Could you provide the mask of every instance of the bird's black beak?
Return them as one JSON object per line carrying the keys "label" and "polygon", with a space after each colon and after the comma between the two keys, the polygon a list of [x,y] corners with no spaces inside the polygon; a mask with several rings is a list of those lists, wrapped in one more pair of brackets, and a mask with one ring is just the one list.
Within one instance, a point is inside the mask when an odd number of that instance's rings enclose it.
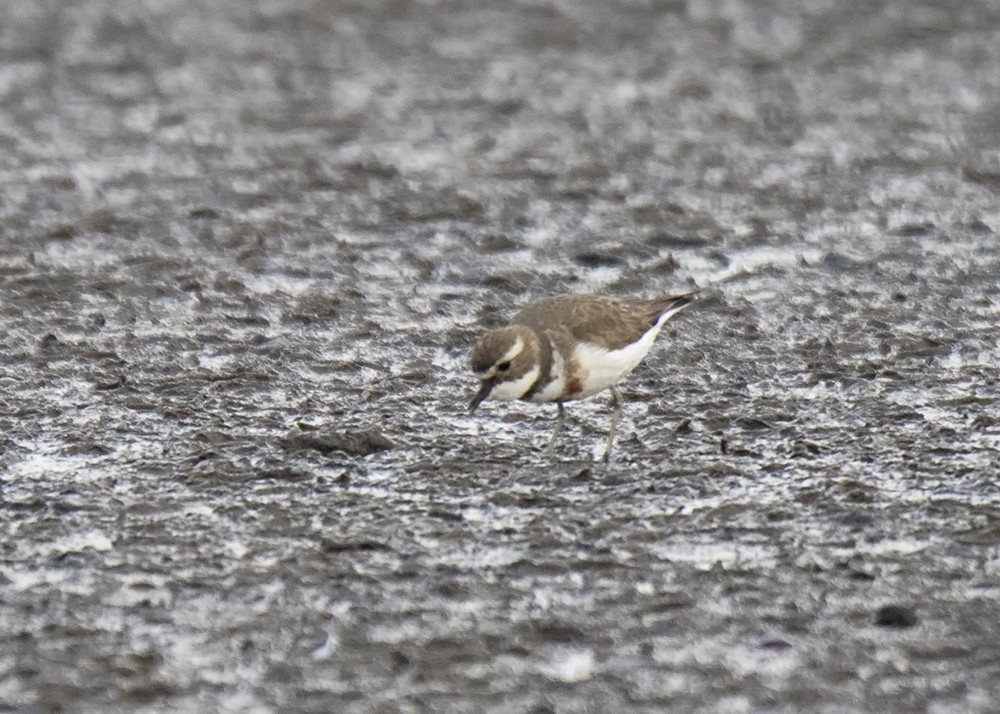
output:
{"label": "bird's black beak", "polygon": [[481,387],[471,402],[469,406],[470,413],[474,412],[479,405],[487,398],[496,384],[497,380],[494,377],[483,380]]}

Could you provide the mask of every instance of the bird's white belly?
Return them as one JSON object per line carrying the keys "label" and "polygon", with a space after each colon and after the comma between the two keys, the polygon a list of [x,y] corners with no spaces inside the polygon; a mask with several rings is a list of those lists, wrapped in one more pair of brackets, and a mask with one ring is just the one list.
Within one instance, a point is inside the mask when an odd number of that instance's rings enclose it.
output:
{"label": "bird's white belly", "polygon": [[579,343],[573,353],[573,360],[579,364],[581,390],[576,398],[585,398],[614,385],[635,369],[650,350],[665,320],[661,318],[659,322],[650,329],[636,342],[616,350],[609,350],[600,346],[584,342]]}

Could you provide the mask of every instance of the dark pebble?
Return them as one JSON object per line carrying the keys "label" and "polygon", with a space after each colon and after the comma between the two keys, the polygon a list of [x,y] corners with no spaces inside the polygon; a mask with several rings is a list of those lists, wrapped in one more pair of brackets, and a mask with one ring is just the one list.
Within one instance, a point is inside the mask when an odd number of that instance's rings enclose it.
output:
{"label": "dark pebble", "polygon": [[373,551],[388,551],[392,549],[386,544],[373,539],[361,538],[352,540],[344,540],[324,539],[320,544],[320,549],[325,553],[331,554],[336,553],[368,552]]}
{"label": "dark pebble", "polygon": [[576,254],[573,258],[574,262],[581,266],[590,268],[605,267],[611,267],[621,265],[625,262],[620,256],[607,253],[586,252]]}
{"label": "dark pebble", "polygon": [[887,605],[882,607],[876,612],[875,619],[875,624],[882,627],[903,628],[911,627],[917,624],[918,618],[913,608],[900,605]]}
{"label": "dark pebble", "polygon": [[857,266],[857,261],[845,255],[835,252],[829,252],[822,259],[822,264],[826,267],[837,270],[849,270]]}
{"label": "dark pebble", "polygon": [[754,417],[739,417],[734,420],[734,424],[746,430],[752,431],[767,430],[772,428],[772,425],[765,421]]}
{"label": "dark pebble", "polygon": [[365,456],[393,448],[394,444],[385,436],[374,430],[366,430],[354,432],[343,432],[331,429],[308,432],[294,432],[286,437],[284,441],[286,449],[294,451],[311,450],[327,453],[338,451],[357,456]]}
{"label": "dark pebble", "polygon": [[299,469],[279,467],[274,469],[264,470],[253,474],[252,478],[260,480],[287,481],[299,481],[309,479],[313,477],[312,473]]}
{"label": "dark pebble", "polygon": [[794,646],[792,643],[782,638],[769,638],[760,643],[760,648],[765,650],[780,651],[786,650]]}
{"label": "dark pebble", "polygon": [[191,208],[188,214],[191,219],[208,219],[213,220],[218,219],[222,216],[219,211],[211,207],[203,206]]}

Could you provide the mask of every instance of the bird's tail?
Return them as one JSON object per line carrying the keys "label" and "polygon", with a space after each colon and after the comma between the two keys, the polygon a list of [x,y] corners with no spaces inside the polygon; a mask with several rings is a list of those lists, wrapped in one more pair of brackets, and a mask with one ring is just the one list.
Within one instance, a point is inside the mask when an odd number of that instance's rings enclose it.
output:
{"label": "bird's tail", "polygon": [[648,318],[651,326],[657,323],[664,323],[680,311],[695,302],[698,291],[687,292],[689,293],[667,295],[647,300],[639,301],[647,310]]}

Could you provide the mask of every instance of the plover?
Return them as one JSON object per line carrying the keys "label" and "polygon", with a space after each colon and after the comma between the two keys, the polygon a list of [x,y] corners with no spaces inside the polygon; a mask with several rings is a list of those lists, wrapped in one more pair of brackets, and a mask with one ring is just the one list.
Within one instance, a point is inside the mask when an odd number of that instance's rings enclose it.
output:
{"label": "plover", "polygon": [[566,294],[541,299],[528,305],[515,315],[507,326],[487,331],[478,342],[471,353],[471,367],[481,381],[481,387],[470,403],[470,413],[488,398],[503,401],[555,402],[558,407],[555,427],[544,453],[550,454],[565,422],[565,402],[589,397],[605,389],[610,390],[614,410],[602,458],[608,460],[622,410],[622,399],[615,385],[635,369],[649,351],[662,327],[669,319],[694,301],[694,292],[635,300],[624,300],[593,294]]}

